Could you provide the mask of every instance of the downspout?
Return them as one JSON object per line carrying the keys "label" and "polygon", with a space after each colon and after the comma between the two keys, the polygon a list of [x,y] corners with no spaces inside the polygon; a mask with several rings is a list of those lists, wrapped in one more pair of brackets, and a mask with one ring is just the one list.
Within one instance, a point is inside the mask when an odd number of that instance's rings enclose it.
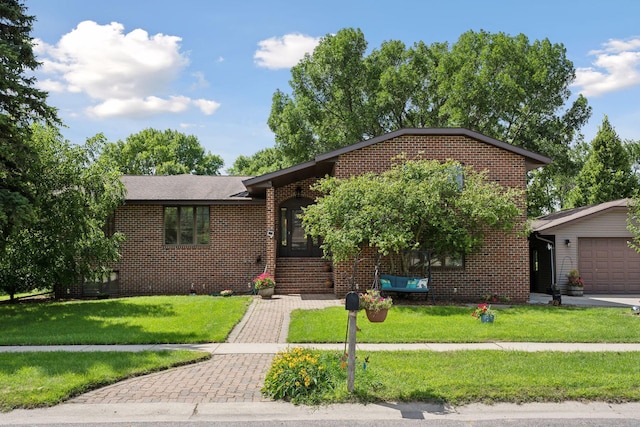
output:
{"label": "downspout", "polygon": [[555,270],[555,258],[554,254],[555,244],[553,241],[540,237],[538,233],[534,233],[533,236],[539,240],[547,243],[547,248],[550,252],[551,256],[551,265],[552,283],[551,288],[553,301],[558,301],[558,304],[561,304],[561,295],[559,290],[557,286]]}

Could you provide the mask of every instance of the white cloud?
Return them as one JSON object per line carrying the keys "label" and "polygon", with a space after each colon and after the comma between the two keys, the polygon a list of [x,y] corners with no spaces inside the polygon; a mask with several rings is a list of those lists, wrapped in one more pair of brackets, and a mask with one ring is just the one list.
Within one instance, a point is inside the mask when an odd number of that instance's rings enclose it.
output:
{"label": "white cloud", "polygon": [[573,85],[579,87],[580,92],[586,96],[595,96],[635,86],[640,85],[640,38],[634,38],[629,40],[616,40],[612,39],[603,44],[603,49],[591,51],[589,55],[595,55],[596,59],[593,63],[593,67],[576,68],[576,79]]}
{"label": "white cloud", "polygon": [[[87,109],[87,113],[96,117],[129,116],[146,116],[158,113],[180,113],[194,103],[191,99],[179,95],[169,96],[171,83],[177,79],[190,60],[180,51],[181,37],[158,34],[151,36],[144,30],[137,29],[125,34],[123,25],[116,22],[106,25],[100,25],[92,21],[83,21],[74,29],[65,35],[53,46],[38,40],[34,50],[42,63],[41,72],[52,77],[46,79],[44,87],[76,93],[84,93],[100,103]],[[206,81],[202,75],[200,82]]]}
{"label": "white cloud", "polygon": [[258,42],[259,48],[254,55],[254,60],[258,66],[270,69],[276,69],[289,68],[295,65],[304,57],[305,53],[311,53],[320,42],[320,38],[316,38],[296,33],[285,35],[281,37],[274,37]]}
{"label": "white cloud", "polygon": [[219,108],[220,104],[214,101],[203,99],[198,99],[192,101],[194,105],[195,105],[206,115],[210,115],[212,114]]}
{"label": "white cloud", "polygon": [[49,79],[45,79],[36,83],[37,88],[43,90],[47,92],[64,92],[65,88],[61,82]]}
{"label": "white cloud", "polygon": [[180,113],[186,111],[192,101],[188,97],[180,96],[175,96],[164,99],[154,96],[150,96],[145,98],[138,98],[120,99],[114,98],[108,99],[98,105],[88,108],[87,111],[90,115],[98,117],[113,117],[117,116],[144,117],[156,114],[169,113]]}

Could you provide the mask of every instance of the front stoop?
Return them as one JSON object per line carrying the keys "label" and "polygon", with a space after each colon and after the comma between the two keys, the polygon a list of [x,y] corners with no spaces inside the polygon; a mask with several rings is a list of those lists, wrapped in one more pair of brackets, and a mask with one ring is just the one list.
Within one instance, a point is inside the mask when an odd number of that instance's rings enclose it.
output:
{"label": "front stoop", "polygon": [[326,271],[327,260],[320,258],[287,258],[279,257],[276,262],[276,293],[281,294],[326,294],[334,292],[333,286],[328,286],[326,281],[333,281],[333,271]]}

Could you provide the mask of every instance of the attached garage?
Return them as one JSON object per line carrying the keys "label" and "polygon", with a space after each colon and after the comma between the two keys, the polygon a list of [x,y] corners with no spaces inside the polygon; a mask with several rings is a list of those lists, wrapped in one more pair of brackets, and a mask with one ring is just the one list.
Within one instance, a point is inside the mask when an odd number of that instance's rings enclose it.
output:
{"label": "attached garage", "polygon": [[[532,223],[533,233],[530,239],[530,246],[533,259],[545,261],[532,264],[531,291],[538,292],[542,289],[550,289],[553,280],[564,294],[566,290],[567,275],[570,270],[577,269],[585,282],[584,292],[596,294],[640,294],[640,255],[628,246],[627,242],[633,238],[627,229],[628,199],[620,199],[615,201],[557,212],[537,219]],[[540,242],[552,242],[543,246]],[[536,268],[544,270],[533,273]]]}
{"label": "attached garage", "polygon": [[639,254],[628,246],[629,238],[578,238],[578,269],[585,282],[585,292],[590,293],[619,294],[640,293],[640,259]]}

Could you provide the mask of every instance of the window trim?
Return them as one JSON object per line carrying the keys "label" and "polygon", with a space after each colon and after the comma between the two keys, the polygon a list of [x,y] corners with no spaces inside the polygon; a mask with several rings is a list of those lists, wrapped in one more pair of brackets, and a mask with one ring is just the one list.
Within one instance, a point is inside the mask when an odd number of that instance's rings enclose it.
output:
{"label": "window trim", "polygon": [[[163,208],[163,245],[170,247],[205,247],[210,245],[211,239],[211,229],[210,222],[211,214],[209,205],[165,205]],[[192,241],[186,243],[182,241],[182,234],[180,228],[182,217],[182,210],[187,208],[192,209],[192,217],[190,222],[192,226]],[[177,210],[175,237],[176,243],[171,243],[167,242],[167,209],[172,208]],[[198,211],[205,211],[207,219],[206,223],[206,230],[202,230],[202,233],[199,233],[198,224]],[[198,235],[206,233],[206,243],[198,243]]]}

